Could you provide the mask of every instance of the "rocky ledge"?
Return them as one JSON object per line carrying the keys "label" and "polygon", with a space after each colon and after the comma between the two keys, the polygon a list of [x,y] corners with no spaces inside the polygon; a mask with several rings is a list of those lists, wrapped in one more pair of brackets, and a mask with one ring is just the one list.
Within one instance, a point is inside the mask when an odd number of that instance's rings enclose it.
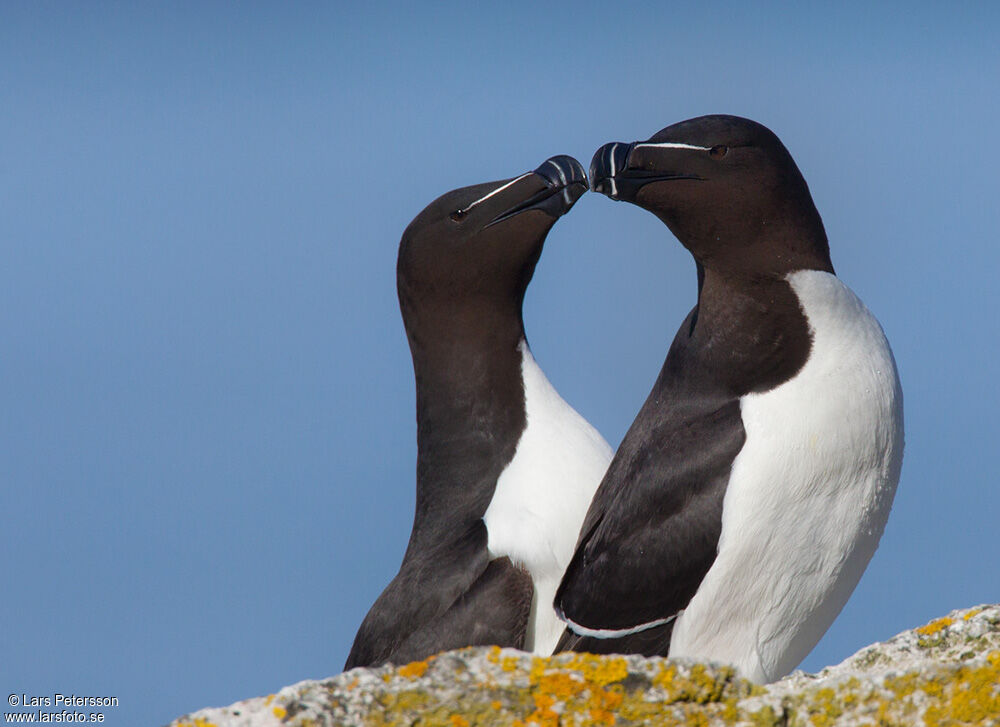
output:
{"label": "rocky ledge", "polygon": [[403,666],[353,670],[323,681],[303,681],[273,695],[188,714],[171,723],[171,727],[357,727],[588,726],[673,725],[824,726],[829,725],[1000,725],[1000,605],[989,605],[958,611],[863,650],[839,664],[814,675],[797,672],[774,684],[759,686],[737,677],[731,668],[683,661],[633,656],[602,657],[573,653],[541,658],[511,649],[473,648],[455,651]]}

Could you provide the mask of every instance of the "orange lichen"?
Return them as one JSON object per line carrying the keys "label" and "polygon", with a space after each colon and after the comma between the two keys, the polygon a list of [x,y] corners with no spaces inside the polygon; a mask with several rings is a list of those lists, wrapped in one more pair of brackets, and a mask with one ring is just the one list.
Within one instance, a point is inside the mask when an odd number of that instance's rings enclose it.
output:
{"label": "orange lichen", "polygon": [[401,676],[409,678],[418,678],[424,675],[428,668],[428,661],[416,661],[401,667],[396,672]]}
{"label": "orange lichen", "polygon": [[[531,659],[528,675],[531,703],[531,712],[512,722],[515,727],[556,727],[574,715],[585,720],[577,723],[599,727],[611,727],[616,724],[616,712],[623,704],[625,696],[623,687],[617,683],[628,677],[628,663],[622,657],[604,657],[585,654],[574,654],[566,658],[535,657]],[[506,668],[501,659],[501,667]]]}
{"label": "orange lichen", "polygon": [[[473,727],[480,724],[502,724],[517,727],[620,727],[644,724],[673,724],[704,727],[722,722],[768,727],[791,723],[803,727],[834,727],[849,718],[873,725],[923,724],[929,727],[963,727],[990,723],[1000,712],[1000,651],[987,652],[994,636],[966,635],[963,643],[957,627],[983,610],[978,609],[935,620],[915,630],[921,647],[957,644],[967,650],[959,659],[950,652],[942,654],[937,667],[910,668],[845,680],[815,682],[769,705],[743,701],[749,696],[766,696],[770,688],[753,685],[739,678],[733,668],[663,661],[644,662],[630,674],[628,658],[571,653],[552,657],[533,656],[495,647],[482,654],[491,666],[481,672],[456,664],[455,675],[463,674],[469,689],[441,698],[421,682],[406,682],[406,678],[426,678],[429,660],[390,669],[382,677],[392,685],[376,698],[377,713],[364,723],[372,727],[401,727],[418,723],[426,727]],[[276,717],[305,726],[315,724],[304,714],[291,718],[272,695],[264,701]],[[189,717],[177,727],[214,727],[209,721]],[[360,679],[348,677],[347,689],[355,699]],[[988,623],[980,616],[977,625]],[[867,652],[854,660],[867,659]]]}
{"label": "orange lichen", "polygon": [[927,636],[936,634],[954,623],[954,619],[947,617],[943,617],[916,629],[915,632],[920,635]]}
{"label": "orange lichen", "polygon": [[533,681],[533,685],[536,691],[543,693],[562,700],[573,698],[582,692],[586,686],[583,681],[571,674],[562,672],[556,672],[540,676],[537,681]]}
{"label": "orange lichen", "polygon": [[524,727],[529,724],[534,724],[540,727],[559,727],[560,716],[553,708],[556,703],[555,697],[545,694],[536,692],[532,695],[535,709],[523,720],[514,720],[513,727]]}
{"label": "orange lichen", "polygon": [[588,713],[592,721],[598,725],[614,726],[616,719],[615,712],[621,705],[624,699],[621,687],[617,686],[609,689],[598,689],[592,690],[590,699],[588,701]]}

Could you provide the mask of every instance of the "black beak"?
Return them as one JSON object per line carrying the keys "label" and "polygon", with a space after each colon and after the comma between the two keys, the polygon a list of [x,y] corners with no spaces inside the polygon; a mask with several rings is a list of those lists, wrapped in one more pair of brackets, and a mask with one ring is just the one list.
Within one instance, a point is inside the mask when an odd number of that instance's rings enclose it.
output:
{"label": "black beak", "polygon": [[532,173],[542,178],[545,185],[543,189],[526,200],[501,213],[489,223],[488,227],[529,209],[540,209],[555,219],[566,213],[588,189],[588,182],[586,173],[580,162],[568,155],[560,155],[549,158]]}
{"label": "black beak", "polygon": [[[533,172],[545,179],[548,184],[554,187],[570,188],[576,185],[582,185],[585,192],[588,186],[587,174],[580,162],[568,155],[557,155],[547,160]],[[584,192],[577,192],[576,200]]]}
{"label": "black beak", "polygon": [[591,163],[590,172],[591,183],[593,191],[603,194],[613,199],[622,199],[619,195],[619,180],[616,176],[626,169],[629,154],[633,145],[621,142],[611,142],[600,147],[595,154]]}
{"label": "black beak", "polygon": [[[646,149],[636,150],[636,146],[645,146],[645,142],[611,142],[600,147],[594,155],[591,165],[590,174],[592,189],[615,200],[634,202],[638,191],[645,185],[652,182],[672,180],[697,180],[702,178],[694,174],[679,172],[658,170],[645,165],[640,161],[633,158],[634,154]],[[629,167],[630,163],[636,164],[635,168]]]}

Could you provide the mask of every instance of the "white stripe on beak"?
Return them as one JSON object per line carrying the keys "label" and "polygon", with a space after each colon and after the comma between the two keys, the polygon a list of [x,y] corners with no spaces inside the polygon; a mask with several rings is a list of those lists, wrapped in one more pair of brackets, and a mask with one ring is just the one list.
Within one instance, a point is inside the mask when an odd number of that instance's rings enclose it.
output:
{"label": "white stripe on beak", "polygon": [[614,154],[619,144],[615,143],[609,151],[609,156],[611,175],[610,174],[611,190],[612,196],[617,195],[616,182],[614,176],[616,173]]}

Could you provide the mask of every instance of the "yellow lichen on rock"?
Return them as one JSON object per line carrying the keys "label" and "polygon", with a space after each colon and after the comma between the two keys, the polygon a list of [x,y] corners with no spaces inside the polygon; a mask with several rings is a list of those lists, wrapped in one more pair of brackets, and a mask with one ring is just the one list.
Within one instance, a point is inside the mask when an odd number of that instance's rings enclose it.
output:
{"label": "yellow lichen on rock", "polygon": [[673,685],[674,679],[677,673],[677,669],[674,664],[666,663],[661,666],[653,680],[653,685],[666,689],[670,689]]}
{"label": "yellow lichen on rock", "polygon": [[929,727],[944,727],[948,725],[977,725],[984,724],[991,719],[1000,723],[1000,651],[989,653],[985,664],[975,667],[961,666],[938,701],[927,708],[924,718],[925,724]]}
{"label": "yellow lichen on rock", "polygon": [[503,657],[500,662],[501,669],[506,672],[511,672],[516,670],[519,666],[519,662],[517,658],[513,657]]}
{"label": "yellow lichen on rock", "polygon": [[426,673],[428,666],[428,661],[417,661],[400,667],[396,672],[401,676],[408,678],[416,678],[421,677]]}
{"label": "yellow lichen on rock", "polygon": [[816,675],[797,674],[770,685],[754,685],[740,678],[731,667],[682,660],[566,653],[546,658],[500,647],[462,649],[402,666],[361,669],[321,682],[306,682],[283,689],[279,694],[226,708],[211,709],[179,719],[172,727],[480,727],[627,727],[679,725],[761,727],[872,727],[1000,725],[1000,605],[958,611],[868,648]]}
{"label": "yellow lichen on rock", "polygon": [[218,727],[215,723],[200,717],[196,717],[191,721],[185,721],[176,723],[176,727]]}
{"label": "yellow lichen on rock", "polygon": [[944,617],[943,618],[937,619],[921,627],[919,627],[914,631],[923,636],[929,636],[934,635],[956,622],[951,617]]}
{"label": "yellow lichen on rock", "polygon": [[828,687],[820,689],[813,693],[813,698],[807,709],[811,724],[815,727],[830,727],[836,723],[837,718],[843,714],[843,708],[837,694],[834,689]]}
{"label": "yellow lichen on rock", "polygon": [[587,654],[574,654],[567,660],[557,661],[551,658],[533,657],[528,675],[534,709],[522,719],[516,719],[512,724],[518,727],[537,725],[541,727],[557,727],[573,717],[579,723],[597,725],[614,725],[616,721],[613,711],[623,702],[623,690],[616,684],[628,675],[627,663],[620,657],[598,657]]}
{"label": "yellow lichen on rock", "polygon": [[589,717],[593,724],[612,726],[616,723],[615,713],[620,707],[624,699],[624,691],[620,685],[614,685],[606,689],[594,689],[587,703]]}
{"label": "yellow lichen on rock", "polygon": [[978,608],[971,609],[962,617],[963,621],[967,621],[971,619],[975,616],[984,611],[985,609],[983,606]]}
{"label": "yellow lichen on rock", "polygon": [[580,673],[586,681],[603,686],[609,684],[622,681],[628,674],[628,664],[624,658],[617,656],[600,657],[590,654],[575,654],[564,666]]}

